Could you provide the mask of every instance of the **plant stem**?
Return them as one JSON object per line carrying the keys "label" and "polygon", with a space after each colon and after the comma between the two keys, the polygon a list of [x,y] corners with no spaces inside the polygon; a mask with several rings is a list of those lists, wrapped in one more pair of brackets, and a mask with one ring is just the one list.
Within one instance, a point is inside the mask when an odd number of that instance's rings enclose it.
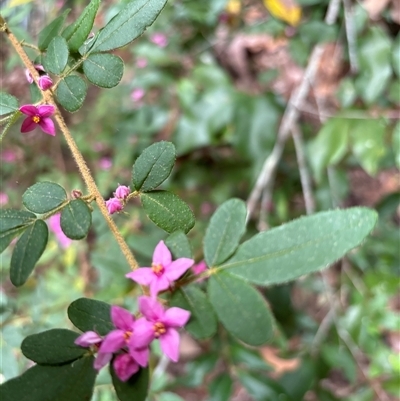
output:
{"label": "plant stem", "polygon": [[[134,270],[138,268],[138,264],[135,258],[111,217],[108,211],[103,198],[84,159],[82,154],[78,148],[68,128],[60,111],[55,102],[53,94],[50,90],[42,91],[42,95],[45,102],[55,107],[55,119],[60,129],[63,134],[69,148],[78,167],[80,173],[87,187],[89,192],[94,198],[99,208],[128,263],[131,269]],[[9,29],[2,18],[0,18],[1,28],[6,34],[15,50],[18,54],[25,66],[30,72],[37,85],[39,76],[33,64],[17,39]]]}

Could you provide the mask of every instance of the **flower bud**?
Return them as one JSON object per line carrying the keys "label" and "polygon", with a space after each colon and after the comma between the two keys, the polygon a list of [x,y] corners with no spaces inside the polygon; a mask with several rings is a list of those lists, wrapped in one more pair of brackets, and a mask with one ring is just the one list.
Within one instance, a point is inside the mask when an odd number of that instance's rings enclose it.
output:
{"label": "flower bud", "polygon": [[106,206],[110,214],[113,214],[122,210],[123,208],[123,206],[120,199],[116,198],[110,198],[110,199],[106,201]]}
{"label": "flower bud", "polygon": [[127,198],[130,193],[130,188],[126,186],[120,185],[119,185],[114,194],[116,198],[122,199],[123,200]]}
{"label": "flower bud", "polygon": [[46,90],[50,88],[53,84],[53,82],[51,78],[47,75],[43,75],[42,77],[41,75],[38,81],[38,85],[41,90]]}

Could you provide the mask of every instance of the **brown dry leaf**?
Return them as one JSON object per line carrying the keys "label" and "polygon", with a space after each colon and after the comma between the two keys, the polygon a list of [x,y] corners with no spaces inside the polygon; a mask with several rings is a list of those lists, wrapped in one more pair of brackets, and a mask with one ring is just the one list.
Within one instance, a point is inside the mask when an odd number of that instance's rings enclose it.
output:
{"label": "brown dry leaf", "polygon": [[301,9],[295,0],[263,0],[265,6],[268,10],[273,16],[286,22],[293,26],[297,26],[301,19],[302,10]]}
{"label": "brown dry leaf", "polygon": [[280,376],[286,372],[296,370],[300,365],[300,358],[288,359],[283,359],[277,356],[278,350],[270,347],[262,347],[261,350],[261,354],[265,361],[274,368],[273,376]]}
{"label": "brown dry leaf", "polygon": [[[362,4],[365,9],[368,13],[370,19],[374,20],[379,18],[381,13],[387,6],[391,0],[365,0]],[[399,0],[394,0],[397,1]]]}

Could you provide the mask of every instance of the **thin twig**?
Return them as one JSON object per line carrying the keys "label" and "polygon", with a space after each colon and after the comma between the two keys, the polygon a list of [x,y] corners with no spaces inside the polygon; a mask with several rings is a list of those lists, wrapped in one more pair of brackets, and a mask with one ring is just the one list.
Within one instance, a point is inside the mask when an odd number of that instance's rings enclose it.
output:
{"label": "thin twig", "polygon": [[[318,67],[318,65],[323,53],[323,46],[319,44],[314,47],[312,52],[306,69],[302,81],[295,91],[293,91],[282,119],[278,133],[276,142],[272,151],[265,161],[254,187],[249,196],[247,203],[247,208],[248,212],[247,219],[248,221],[253,214],[257,203],[264,189],[268,192],[265,193],[266,202],[270,203],[273,194],[271,194],[274,182],[276,169],[283,152],[284,147],[292,129],[292,125],[296,123],[299,116],[299,109],[304,102],[310,89],[310,83],[314,80]],[[337,18],[339,11],[340,0],[331,0],[325,20],[328,25],[334,24]]]}
{"label": "thin twig", "polygon": [[356,31],[355,29],[353,8],[351,2],[348,0],[343,0],[344,7],[345,25],[346,34],[348,46],[349,57],[350,65],[350,69],[353,74],[357,73],[359,69],[359,65],[358,60],[356,48],[357,48],[356,43]]}
{"label": "thin twig", "polygon": [[310,354],[313,356],[317,355],[319,348],[323,341],[326,337],[333,323],[333,311],[330,309],[323,319],[319,326],[319,327],[313,339],[310,349]]}
{"label": "thin twig", "polygon": [[298,124],[293,124],[292,133],[299,170],[301,182],[305,205],[307,215],[315,212],[315,201],[313,196],[312,189],[311,178],[308,170],[306,161],[304,145],[302,133]]}

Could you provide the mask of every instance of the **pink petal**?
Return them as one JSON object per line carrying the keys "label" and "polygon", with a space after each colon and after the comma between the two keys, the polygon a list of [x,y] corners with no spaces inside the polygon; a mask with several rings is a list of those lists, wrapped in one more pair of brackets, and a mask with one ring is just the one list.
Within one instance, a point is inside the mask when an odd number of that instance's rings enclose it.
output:
{"label": "pink petal", "polygon": [[164,290],[168,289],[169,285],[170,287],[170,282],[164,273],[163,275],[159,277],[155,276],[155,278],[150,285],[150,293],[152,297],[156,297],[158,293]]}
{"label": "pink petal", "polygon": [[34,81],[32,76],[29,70],[27,68],[25,71],[25,75],[29,83],[32,84],[33,82]]}
{"label": "pink petal", "polygon": [[194,264],[194,260],[187,258],[179,258],[171,263],[165,270],[164,274],[171,282],[176,280],[180,277]]}
{"label": "pink petal", "polygon": [[32,131],[37,127],[37,124],[33,121],[31,117],[26,117],[22,123],[21,128],[21,132],[24,133]]}
{"label": "pink petal", "polygon": [[41,90],[46,90],[50,88],[53,84],[53,82],[51,78],[47,75],[43,75],[45,76],[40,77],[38,83],[39,86]]}
{"label": "pink petal", "polygon": [[94,362],[94,369],[99,370],[106,365],[107,365],[112,358],[113,353],[106,353],[98,352],[97,356]]}
{"label": "pink petal", "polygon": [[111,319],[114,325],[119,329],[126,331],[131,331],[134,323],[135,319],[130,312],[120,307],[116,306],[112,306],[111,309]]}
{"label": "pink petal", "polygon": [[117,351],[124,347],[125,343],[126,343],[125,338],[125,332],[121,330],[114,330],[107,334],[107,335],[104,339],[100,347],[99,352],[104,353],[112,353]]}
{"label": "pink petal", "polygon": [[167,310],[166,311],[163,318],[161,320],[162,323],[169,327],[181,327],[185,325],[189,319],[191,314],[190,312],[181,308],[176,307],[172,307]]}
{"label": "pink petal", "polygon": [[55,136],[55,128],[54,123],[50,118],[46,117],[45,118],[41,118],[39,125],[43,131],[44,132],[52,136]]}
{"label": "pink petal", "polygon": [[25,114],[29,116],[33,116],[38,115],[38,110],[36,106],[32,105],[24,105],[19,108],[19,110],[24,114]]}
{"label": "pink petal", "polygon": [[96,344],[102,341],[102,337],[99,336],[96,332],[92,331],[88,331],[79,336],[74,342],[77,345],[79,345],[83,347],[88,347],[91,345]]}
{"label": "pink petal", "polygon": [[55,110],[54,106],[45,104],[43,105],[38,106],[38,115],[41,117],[48,117],[53,114]]}
{"label": "pink petal", "polygon": [[146,348],[139,349],[133,348],[129,348],[129,352],[131,356],[140,366],[145,367],[148,365],[149,355],[149,350],[146,346]]}
{"label": "pink petal", "polygon": [[151,268],[145,267],[144,268],[140,268],[136,270],[125,275],[125,277],[129,278],[133,280],[139,284],[148,286],[156,277]]}
{"label": "pink petal", "polygon": [[180,340],[178,332],[174,329],[169,328],[166,333],[161,336],[160,339],[161,350],[162,350],[164,354],[174,362],[177,362],[179,358],[179,346]]}
{"label": "pink petal", "polygon": [[139,370],[139,366],[129,354],[125,353],[116,356],[113,362],[113,367],[116,374],[119,379],[124,382],[126,381],[134,374]]}
{"label": "pink petal", "polygon": [[142,296],[140,297],[139,298],[139,309],[142,314],[149,320],[153,322],[156,322],[160,320],[164,315],[164,310],[163,306],[154,299],[146,296]]}
{"label": "pink petal", "polygon": [[156,247],[153,254],[153,264],[160,264],[164,267],[166,267],[171,263],[172,259],[171,253],[165,244],[164,241],[160,241]]}
{"label": "pink petal", "polygon": [[143,317],[139,319],[135,322],[134,329],[134,334],[130,338],[128,345],[130,350],[135,349],[139,349],[147,347],[151,342],[154,338],[155,333],[154,328],[154,324]]}

